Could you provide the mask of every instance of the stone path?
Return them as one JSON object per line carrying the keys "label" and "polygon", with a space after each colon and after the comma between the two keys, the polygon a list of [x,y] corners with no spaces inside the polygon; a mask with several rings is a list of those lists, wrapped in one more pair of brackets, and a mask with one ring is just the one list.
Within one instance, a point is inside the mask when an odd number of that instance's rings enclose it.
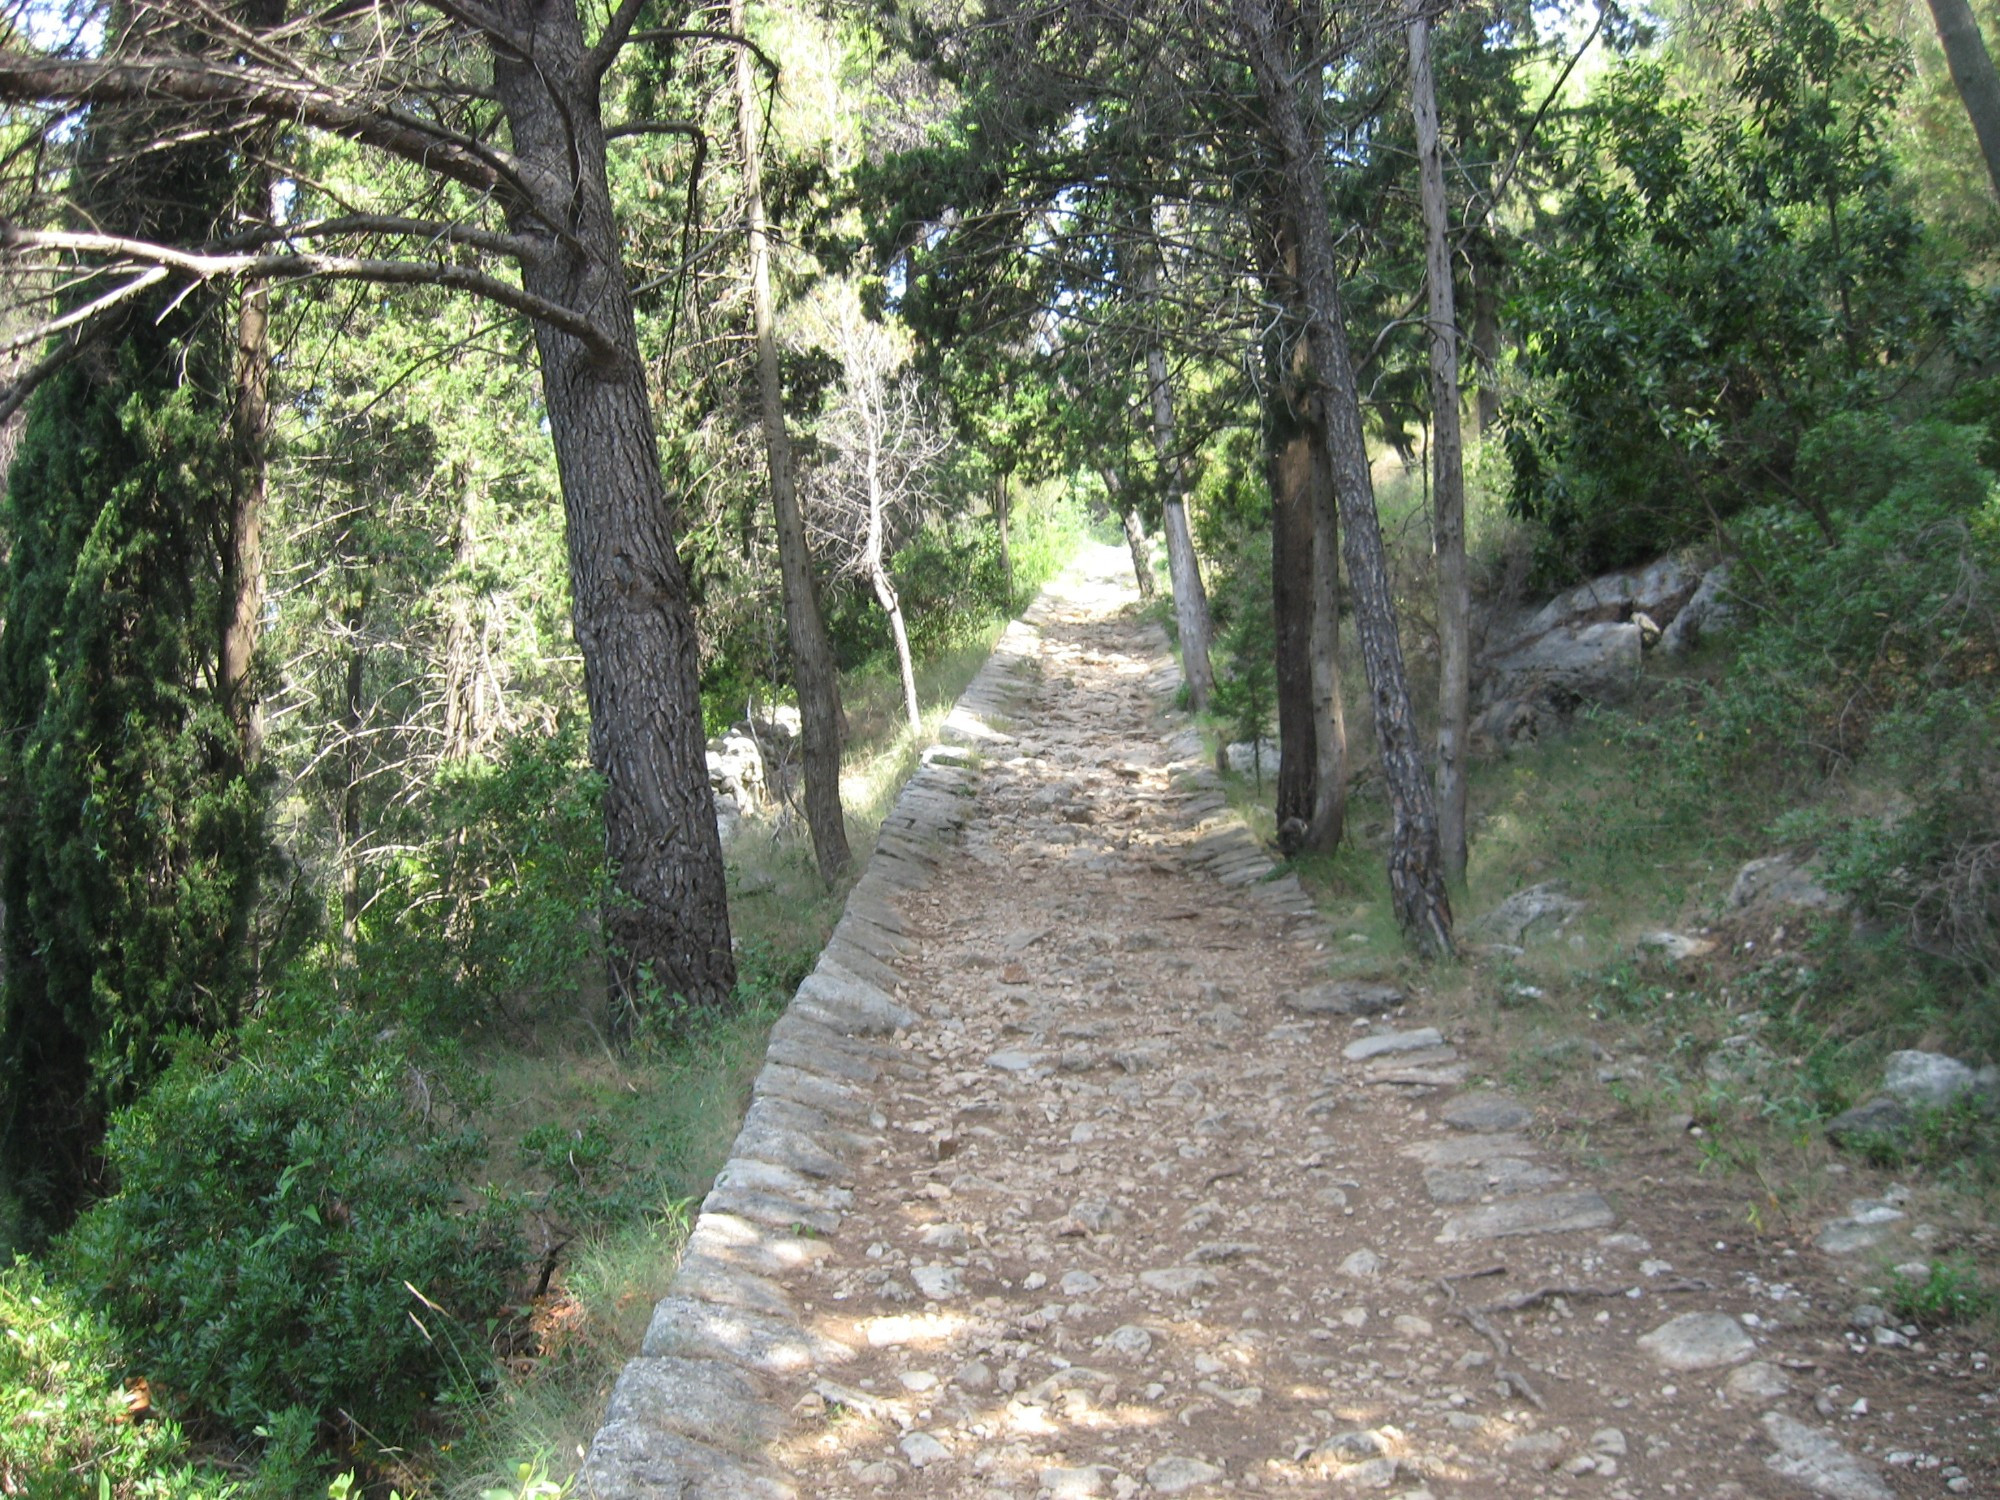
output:
{"label": "stone path", "polygon": [[[708,1200],[677,1283],[615,1395],[579,1490],[599,1497],[1039,1497],[1285,1494],[1887,1497],[1907,1490],[1843,1444],[1810,1402],[1816,1360],[1793,1332],[1800,1298],[1785,1282],[1657,1256],[1613,1185],[1583,1181],[1537,1139],[1531,1110],[1508,1096],[1466,1089],[1468,1062],[1389,985],[1325,981],[1328,939],[1303,895],[1228,812],[1189,728],[1162,710],[1176,679],[1158,632],[1130,616],[1115,550],[1093,554],[1005,638],[904,797],[821,965],[778,1026],[736,1154]],[[1929,1473],[1920,1494],[1963,1476]]]}

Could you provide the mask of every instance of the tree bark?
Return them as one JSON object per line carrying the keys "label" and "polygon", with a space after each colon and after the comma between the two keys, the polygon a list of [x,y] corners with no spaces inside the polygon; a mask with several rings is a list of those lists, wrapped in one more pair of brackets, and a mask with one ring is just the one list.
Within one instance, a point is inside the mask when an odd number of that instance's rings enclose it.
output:
{"label": "tree bark", "polygon": [[524,55],[493,47],[493,81],[519,163],[539,202],[508,199],[510,228],[536,248],[522,260],[522,285],[529,293],[588,318],[612,348],[609,357],[544,320],[535,325],[547,409],[564,497],[575,632],[583,660],[593,762],[603,777],[607,854],[623,899],[606,912],[613,1028],[629,1035],[648,983],[695,1006],[717,1007],[731,999],[735,978],[720,841],[707,777],[694,624],[663,478],[608,181],[603,122],[573,0],[507,0],[504,13],[514,34],[528,43]]}
{"label": "tree bark", "polygon": [[1010,475],[1004,470],[996,475],[993,502],[1006,602],[1006,613],[1012,615],[1015,603],[1015,595],[1010,540]]}
{"label": "tree bark", "polygon": [[1147,367],[1153,444],[1162,479],[1162,502],[1169,566],[1184,672],[1195,712],[1205,711],[1214,689],[1208,602],[1185,510],[1183,474],[1176,439],[1174,408],[1158,318],[1158,265],[1150,250],[1140,253],[1139,290],[1147,311]]}
{"label": "tree bark", "polygon": [[2000,78],[1968,0],[1928,0],[1953,82],[1969,115],[1996,195],[2000,197]]}
{"label": "tree bark", "polygon": [[1441,865],[1435,808],[1419,742],[1400,646],[1392,590],[1377,517],[1354,370],[1347,345],[1339,272],[1332,239],[1324,173],[1324,140],[1317,123],[1320,101],[1318,68],[1303,70],[1313,85],[1302,94],[1292,81],[1315,46],[1288,6],[1280,24],[1270,0],[1233,0],[1236,26],[1245,47],[1282,176],[1282,194],[1299,248],[1299,277],[1308,313],[1306,336],[1317,386],[1314,417],[1324,428],[1341,513],[1343,548],[1374,705],[1385,787],[1392,808],[1393,832],[1387,873],[1398,922],[1421,948],[1436,955],[1451,953],[1451,913]]}
{"label": "tree bark", "polygon": [[1339,660],[1339,527],[1331,464],[1325,451],[1315,446],[1313,486],[1314,541],[1313,550],[1313,604],[1311,650],[1316,762],[1313,811],[1301,848],[1308,852],[1333,853],[1343,840],[1347,792],[1347,741]]}
{"label": "tree bark", "polygon": [[1419,14],[1409,23],[1410,86],[1419,164],[1421,205],[1425,228],[1431,408],[1431,448],[1440,646],[1439,720],[1436,770],[1439,838],[1445,878],[1453,884],[1463,883],[1467,862],[1467,793],[1465,759],[1469,709],[1469,598],[1464,528],[1464,495],[1457,326],[1451,247],[1427,17]]}
{"label": "tree bark", "polygon": [[218,693],[236,728],[243,766],[254,767],[262,756],[263,722],[251,675],[264,605],[262,530],[267,494],[269,414],[269,288],[262,282],[242,288],[237,320],[236,397],[232,414],[232,435],[236,458],[229,530],[222,559],[228,612],[218,664]]}
{"label": "tree bark", "polygon": [[1494,436],[1498,426],[1500,405],[1496,374],[1501,340],[1498,281],[1500,268],[1496,258],[1483,261],[1475,254],[1472,263],[1472,352],[1477,374],[1475,406],[1479,435],[1483,438]]}
{"label": "tree bark", "polygon": [[1312,664],[1312,614],[1314,587],[1313,440],[1304,426],[1295,421],[1281,394],[1274,390],[1267,424],[1271,428],[1269,462],[1271,499],[1272,581],[1276,697],[1280,757],[1275,806],[1279,847],[1288,854],[1302,847],[1315,810],[1318,752]]}
{"label": "tree bark", "polygon": [[[761,421],[770,479],[788,640],[801,715],[805,814],[821,878],[832,881],[851,860],[840,794],[842,712],[837,669],[818,600],[797,486],[794,453],[785,419],[775,332],[766,207],[763,193],[754,59],[748,47],[735,48],[735,81],[743,170]],[[740,36],[746,34],[744,0],[730,0],[730,27]]]}
{"label": "tree bark", "polygon": [[1123,502],[1124,483],[1116,469],[1104,464],[1098,470],[1114,511],[1119,514],[1133,565],[1136,585],[1142,601],[1150,602],[1155,594],[1150,552],[1143,520],[1137,502]]}

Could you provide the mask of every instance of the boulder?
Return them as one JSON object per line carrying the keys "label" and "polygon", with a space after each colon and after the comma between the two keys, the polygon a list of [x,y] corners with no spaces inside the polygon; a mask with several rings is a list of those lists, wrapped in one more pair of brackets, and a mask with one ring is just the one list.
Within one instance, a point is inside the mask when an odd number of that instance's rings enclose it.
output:
{"label": "boulder", "polygon": [[1281,763],[1281,751],[1279,743],[1273,740],[1265,739],[1254,742],[1229,743],[1224,752],[1224,760],[1229,771],[1246,776],[1260,773],[1266,777],[1275,777]]}
{"label": "boulder", "polygon": [[1515,893],[1497,907],[1470,923],[1469,932],[1519,946],[1533,937],[1547,937],[1557,935],[1578,915],[1586,909],[1586,903],[1567,894],[1563,881],[1542,883]]}
{"label": "boulder", "polygon": [[1582,703],[1622,700],[1632,694],[1639,679],[1644,637],[1640,626],[1627,620],[1557,627],[1486,658],[1480,666],[1478,696],[1484,704],[1510,698],[1544,701],[1562,711]]}
{"label": "boulder", "polygon": [[1783,852],[1748,862],[1738,872],[1726,901],[1727,909],[1734,914],[1761,915],[1782,908],[1835,911],[1845,908],[1846,899],[1828,891],[1818,880],[1809,863],[1801,857]]}
{"label": "boulder", "polygon": [[1878,1096],[1829,1120],[1823,1128],[1828,1139],[1837,1146],[1850,1147],[1866,1144],[1872,1140],[1899,1141],[1913,1124],[1913,1117],[1907,1107],[1898,1100],[1885,1096]]}
{"label": "boulder", "polygon": [[1517,744],[1534,743],[1557,728],[1561,718],[1551,703],[1533,695],[1500,697],[1483,709],[1472,721],[1467,737],[1474,754],[1506,753]]}
{"label": "boulder", "polygon": [[1740,607],[1729,585],[1733,565],[1725,561],[1706,572],[1696,589],[1663,630],[1658,649],[1668,656],[1681,656],[1692,650],[1702,639],[1724,634],[1739,617]]}
{"label": "boulder", "polygon": [[1579,585],[1551,599],[1527,623],[1518,636],[1530,637],[1561,628],[1629,620],[1640,611],[1655,619],[1674,618],[1699,590],[1702,577],[1679,558],[1665,557],[1641,569],[1608,574]]}
{"label": "boulder", "polygon": [[757,741],[748,734],[733,730],[708,742],[706,759],[710,784],[718,795],[733,798],[739,811],[763,803],[766,784],[764,757]]}
{"label": "boulder", "polygon": [[1908,1050],[1893,1053],[1888,1060],[1882,1087],[1885,1094],[1907,1105],[1937,1107],[1948,1106],[1963,1094],[1993,1091],[1993,1081],[1963,1062],[1939,1053]]}

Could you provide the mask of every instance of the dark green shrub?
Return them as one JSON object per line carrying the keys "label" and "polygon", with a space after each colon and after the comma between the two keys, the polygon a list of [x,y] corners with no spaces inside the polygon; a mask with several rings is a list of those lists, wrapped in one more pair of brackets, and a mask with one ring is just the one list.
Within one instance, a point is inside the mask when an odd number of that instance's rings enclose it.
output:
{"label": "dark green shrub", "polygon": [[474,1137],[445,1125],[448,1114],[391,1040],[350,1017],[314,1026],[295,1018],[288,1035],[254,1033],[234,1057],[191,1043],[151,1091],[115,1119],[106,1148],[119,1191],[84,1215],[59,1247],[67,1274],[105,1313],[153,1384],[241,1438],[288,1408],[304,1408],[325,1426],[342,1416],[381,1435],[407,1433],[418,1414],[444,1392],[468,1390],[486,1375],[485,1319],[499,1307],[519,1254],[495,1213],[465,1210],[454,1186],[479,1147]]}

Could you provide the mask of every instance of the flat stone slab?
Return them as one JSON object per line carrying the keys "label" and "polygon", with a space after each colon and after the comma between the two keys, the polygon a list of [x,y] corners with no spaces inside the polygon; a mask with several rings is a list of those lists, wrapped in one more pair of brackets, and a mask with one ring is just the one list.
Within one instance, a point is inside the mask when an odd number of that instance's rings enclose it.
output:
{"label": "flat stone slab", "polygon": [[798,1500],[798,1491],[772,1468],[740,1460],[709,1446],[643,1422],[609,1422],[595,1435],[577,1490],[595,1500],[662,1500]]}
{"label": "flat stone slab", "polygon": [[1675,1318],[1637,1339],[1638,1345],[1669,1371],[1690,1372],[1738,1364],[1755,1356],[1756,1344],[1737,1319],[1726,1314],[1691,1312]]}
{"label": "flat stone slab", "polygon": [[1286,1008],[1305,1015],[1346,1016],[1371,1016],[1383,1013],[1403,1003],[1406,997],[1396,986],[1379,982],[1348,980],[1330,982],[1282,995],[1281,1002]]}
{"label": "flat stone slab", "polygon": [[794,1376],[807,1373],[824,1364],[840,1363],[853,1356],[852,1349],[805,1330],[794,1322],[737,1309],[718,1307],[679,1295],[669,1295],[657,1304],[640,1351],[645,1356],[724,1360],[768,1376]]}
{"label": "flat stone slab", "polygon": [[1450,1216],[1436,1241],[1442,1243],[1476,1241],[1533,1234],[1554,1233],[1605,1228],[1617,1223],[1617,1214],[1606,1200],[1596,1192],[1582,1191],[1507,1199]]}
{"label": "flat stone slab", "polygon": [[1532,1122],[1533,1111],[1507,1095],[1488,1092],[1477,1092],[1463,1095],[1446,1104],[1439,1112],[1439,1117],[1447,1124],[1462,1130],[1485,1133],[1497,1133],[1517,1130]]}
{"label": "flat stone slab", "polygon": [[654,1427],[731,1453],[748,1454],[784,1435],[791,1425],[785,1412],[770,1400],[761,1382],[747,1372],[722,1362],[665,1356],[630,1360],[617,1380],[606,1412],[606,1424],[628,1423]]}
{"label": "flat stone slab", "polygon": [[1515,1196],[1553,1185],[1561,1180],[1560,1174],[1520,1158],[1496,1157],[1477,1167],[1459,1168],[1432,1168],[1424,1172],[1426,1190],[1433,1202],[1444,1205],[1472,1203],[1489,1194],[1502,1197]]}
{"label": "flat stone slab", "polygon": [[1777,1452],[1766,1459],[1766,1465],[1776,1473],[1830,1500],[1894,1500],[1893,1493],[1874,1470],[1828,1434],[1776,1411],[1762,1417],[1761,1426]]}
{"label": "flat stone slab", "polygon": [[857,978],[844,978],[832,972],[817,969],[800,984],[794,1003],[795,1008],[802,1004],[838,1017],[847,1024],[842,1028],[857,1036],[887,1035],[914,1027],[918,1021],[915,1013],[895,1001],[874,985]]}
{"label": "flat stone slab", "polygon": [[773,1230],[743,1218],[720,1212],[704,1212],[687,1243],[683,1258],[710,1257],[726,1265],[770,1277],[812,1266],[829,1254],[831,1247],[824,1239],[804,1237]]}
{"label": "flat stone slab", "polygon": [[1145,1471],[1147,1482],[1155,1493],[1162,1495],[1178,1495],[1203,1485],[1211,1484],[1224,1478],[1226,1471],[1216,1465],[1192,1458],[1170,1455],[1150,1463]]}
{"label": "flat stone slab", "polygon": [[1403,1148],[1403,1154],[1414,1159],[1424,1166],[1438,1168],[1472,1166],[1504,1158],[1519,1158],[1537,1155],[1537,1146],[1525,1137],[1508,1133],[1497,1133],[1452,1137],[1416,1143]]}
{"label": "flat stone slab", "polygon": [[1436,1028],[1426,1027],[1414,1030],[1361,1038],[1343,1047],[1343,1057],[1350,1061],[1362,1061],[1385,1055],[1426,1051],[1443,1045],[1442,1035]]}

